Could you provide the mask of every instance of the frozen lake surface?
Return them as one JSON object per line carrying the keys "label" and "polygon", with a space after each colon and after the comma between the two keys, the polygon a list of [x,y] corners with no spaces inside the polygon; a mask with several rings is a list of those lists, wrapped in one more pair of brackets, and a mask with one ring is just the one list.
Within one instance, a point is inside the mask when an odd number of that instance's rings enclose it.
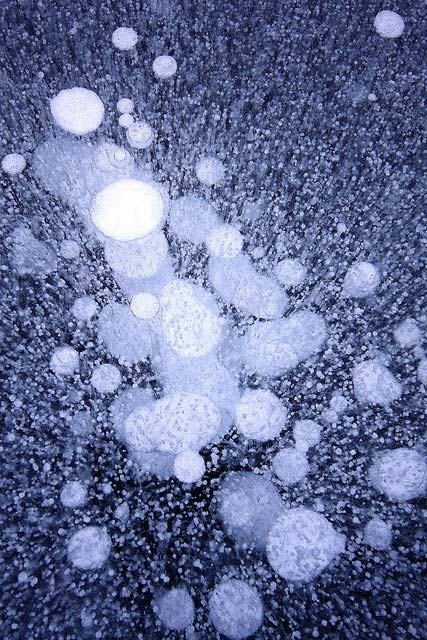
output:
{"label": "frozen lake surface", "polygon": [[405,640],[427,636],[425,597],[427,566],[427,289],[426,6],[418,0],[390,5],[343,1],[83,0],[2,0],[0,11],[2,274],[2,436],[0,637],[6,640],[186,640],[253,639]]}

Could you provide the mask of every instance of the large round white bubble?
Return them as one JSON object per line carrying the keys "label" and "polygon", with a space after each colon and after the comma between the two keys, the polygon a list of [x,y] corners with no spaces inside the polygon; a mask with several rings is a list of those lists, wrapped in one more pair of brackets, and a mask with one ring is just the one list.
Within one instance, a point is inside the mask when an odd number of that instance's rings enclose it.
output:
{"label": "large round white bubble", "polygon": [[206,468],[203,457],[195,451],[183,451],[177,455],[174,461],[174,472],[178,480],[184,483],[193,483],[199,481],[205,472]]}
{"label": "large round white bubble", "polygon": [[194,616],[194,603],[186,588],[179,587],[172,589],[164,594],[156,600],[154,607],[155,612],[161,622],[166,628],[177,631],[183,630],[193,622]]}
{"label": "large round white bubble", "polygon": [[382,364],[374,360],[367,360],[360,363],[356,364],[353,370],[353,383],[355,396],[361,402],[383,406],[387,406],[400,397],[402,393],[402,386],[388,369]]}
{"label": "large round white bubble", "polygon": [[26,161],[23,155],[16,153],[7,154],[2,160],[1,164],[2,170],[11,175],[18,175],[24,170],[26,165]]}
{"label": "large round white bubble", "polygon": [[260,441],[265,441],[277,437],[285,426],[287,421],[287,411],[280,401],[270,390],[260,389],[250,390],[244,392],[236,408],[235,421],[236,427],[245,437]]}
{"label": "large round white bubble", "polygon": [[79,354],[75,349],[67,345],[55,349],[50,359],[50,368],[59,376],[68,376],[72,375],[79,370]]}
{"label": "large round white bubble", "polygon": [[101,233],[110,238],[121,241],[129,241],[147,236],[160,225],[164,209],[164,205],[162,197],[158,190],[152,185],[142,181],[131,179],[124,179],[112,183],[97,194],[94,200],[91,213],[92,221]]}
{"label": "large round white bubble", "polygon": [[353,264],[347,272],[343,282],[342,294],[346,297],[359,298],[364,298],[374,294],[380,283],[380,275],[376,266],[369,262],[361,261]]}
{"label": "large round white bubble", "polygon": [[162,79],[167,79],[171,77],[176,73],[177,69],[177,63],[175,59],[171,56],[165,55],[161,55],[156,58],[153,63],[152,67],[155,74],[157,78]]}
{"label": "large round white bubble", "polygon": [[112,37],[112,42],[115,48],[123,51],[131,49],[136,45],[138,40],[138,36],[137,32],[133,29],[128,27],[119,27],[114,30]]}
{"label": "large round white bubble", "polygon": [[376,16],[374,20],[374,25],[375,29],[381,37],[388,38],[396,38],[402,36],[404,29],[404,22],[401,16],[396,12],[389,10],[381,10]]}
{"label": "large round white bubble", "polygon": [[286,485],[292,485],[301,481],[306,475],[309,469],[309,464],[304,452],[301,451],[295,448],[288,447],[279,451],[274,458],[272,464],[275,475]]}
{"label": "large round white bubble", "polygon": [[287,510],[285,514],[281,516],[273,526],[269,534],[267,544],[267,558],[273,569],[282,577],[290,581],[307,582],[319,575],[338,554],[344,551],[345,543],[344,536],[336,532],[326,518],[322,515],[306,508],[302,507]]}
{"label": "large round white bubble", "polygon": [[104,116],[104,106],[101,100],[95,92],[81,87],[74,87],[70,89],[61,90],[54,98],[50,100],[50,108],[52,116],[56,124],[64,130],[77,135],[84,135],[95,131],[100,125]]}
{"label": "large round white bubble", "polygon": [[105,528],[94,526],[87,526],[80,529],[73,534],[69,540],[67,549],[69,559],[74,566],[83,570],[92,570],[100,568],[105,562],[109,556],[111,545],[111,540]]}
{"label": "large round white bubble", "polygon": [[64,484],[61,490],[60,496],[60,500],[63,506],[70,508],[76,508],[82,506],[86,503],[87,499],[87,489],[81,482],[77,481],[69,481]]}
{"label": "large round white bubble", "polygon": [[386,494],[389,499],[395,501],[407,501],[421,496],[425,494],[427,487],[427,463],[426,458],[417,451],[409,448],[402,447],[395,449],[386,451],[379,455],[371,467],[369,473],[370,480],[373,486],[379,491]]}
{"label": "large round white bubble", "polygon": [[256,589],[242,580],[230,579],[222,582],[214,589],[209,599],[209,613],[212,623],[218,632],[233,640],[243,639],[254,634],[262,624],[264,612],[262,601]]}

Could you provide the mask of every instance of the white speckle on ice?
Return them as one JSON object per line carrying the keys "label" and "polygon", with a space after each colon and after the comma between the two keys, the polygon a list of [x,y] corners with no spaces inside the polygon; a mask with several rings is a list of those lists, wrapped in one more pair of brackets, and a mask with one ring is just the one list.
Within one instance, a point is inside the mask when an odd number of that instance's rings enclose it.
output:
{"label": "white speckle on ice", "polygon": [[366,544],[377,550],[385,550],[390,548],[392,541],[392,528],[390,523],[386,522],[377,516],[374,516],[366,525],[364,531],[364,537]]}
{"label": "white speckle on ice", "polygon": [[319,443],[321,438],[321,426],[313,420],[306,419],[297,421],[295,423],[293,431],[293,435],[296,445],[296,449],[302,452],[306,452],[310,448]]}
{"label": "white speckle on ice", "polygon": [[273,526],[269,534],[267,544],[267,558],[273,569],[283,578],[290,581],[309,582],[322,572],[337,555],[344,551],[345,545],[345,539],[343,535],[337,533],[332,526],[324,516],[306,508],[301,507],[287,510],[277,521]]}
{"label": "white speckle on ice", "polygon": [[90,321],[95,314],[97,312],[98,308],[97,304],[93,298],[89,296],[84,296],[76,299],[71,308],[71,312],[76,319],[80,321],[86,322]]}
{"label": "white speckle on ice", "polygon": [[137,43],[138,39],[138,34],[134,29],[127,27],[119,27],[114,30],[112,37],[112,42],[115,48],[124,51],[134,48]]}
{"label": "white speckle on ice", "polygon": [[56,348],[53,353],[50,360],[50,367],[57,376],[68,376],[72,375],[79,370],[79,355],[76,350],[69,346],[66,345],[61,347]]}
{"label": "white speckle on ice", "polygon": [[369,475],[372,485],[379,491],[386,494],[389,499],[395,501],[407,501],[424,495],[427,488],[427,463],[426,458],[417,451],[409,448],[402,447],[383,452],[379,455],[370,468]]}
{"label": "white speckle on ice", "polygon": [[67,481],[62,488],[60,494],[60,498],[62,505],[68,508],[75,508],[83,506],[87,500],[87,489],[81,482],[77,481]]}
{"label": "white speckle on ice", "polygon": [[206,470],[204,459],[200,454],[195,451],[183,451],[176,456],[174,462],[174,472],[177,479],[184,483],[193,483],[199,481],[203,476]]}
{"label": "white speckle on ice", "polygon": [[234,258],[240,253],[243,246],[243,238],[240,232],[231,225],[227,224],[224,224],[211,230],[206,239],[206,244],[209,254],[212,256],[227,258]]}
{"label": "white speckle on ice", "polygon": [[142,292],[137,294],[133,297],[131,301],[130,306],[132,312],[136,317],[141,319],[148,320],[156,316],[159,310],[159,302],[157,297],[152,294],[148,292]]}
{"label": "white speckle on ice", "polygon": [[196,175],[200,182],[208,186],[212,186],[220,183],[223,181],[225,174],[225,167],[222,161],[214,157],[208,156],[200,159],[196,165]]}
{"label": "white speckle on ice", "polygon": [[402,36],[404,29],[404,22],[401,16],[396,12],[388,10],[381,10],[376,16],[374,20],[374,25],[375,29],[381,37],[388,38],[396,38]]}
{"label": "white speckle on ice", "polygon": [[20,174],[24,170],[26,165],[26,161],[24,157],[20,154],[16,153],[10,153],[3,157],[1,164],[2,170],[11,175],[16,175]]}
{"label": "white speckle on ice", "polygon": [[129,113],[124,113],[119,117],[118,122],[120,126],[127,129],[128,128],[134,123],[134,117]]}
{"label": "white speckle on ice", "polygon": [[217,631],[232,640],[238,640],[246,638],[254,634],[262,624],[264,612],[262,601],[256,589],[242,580],[231,579],[222,581],[212,592],[209,598],[209,613],[211,621]]}
{"label": "white speckle on ice", "polygon": [[109,364],[101,364],[95,368],[91,376],[91,383],[99,393],[113,393],[120,386],[121,380],[121,374],[119,370],[116,366]]}
{"label": "white speckle on ice", "polygon": [[152,68],[157,78],[162,79],[167,79],[171,77],[176,73],[177,69],[177,63],[175,59],[171,56],[165,55],[161,55],[156,58],[153,62]]}
{"label": "white speckle on ice", "polygon": [[164,626],[169,629],[179,631],[183,630],[193,622],[194,616],[194,606],[193,601],[186,588],[175,588],[165,593],[155,601],[153,608],[159,619]]}
{"label": "white speckle on ice", "polygon": [[354,366],[353,373],[353,385],[356,398],[361,402],[377,405],[387,406],[400,397],[402,393],[402,386],[385,366],[374,360],[366,360]]}
{"label": "white speckle on ice", "polygon": [[119,99],[116,105],[118,111],[123,114],[129,113],[130,114],[133,110],[134,112],[134,103],[132,99],[126,98],[123,98]]}
{"label": "white speckle on ice", "polygon": [[273,459],[272,465],[275,475],[286,485],[292,485],[298,483],[307,475],[309,468],[309,463],[304,453],[298,449],[289,447],[281,450],[277,453]]}
{"label": "white speckle on ice", "polygon": [[112,183],[99,192],[94,200],[91,212],[92,221],[102,234],[110,238],[120,241],[129,241],[147,236],[160,226],[163,214],[164,206],[162,197],[158,190],[150,184],[142,181],[131,179],[123,179]]}
{"label": "white speckle on ice", "polygon": [[180,239],[197,245],[203,243],[206,239],[209,233],[218,225],[220,221],[217,213],[213,206],[205,199],[192,195],[187,195],[174,200],[171,204],[169,216],[169,225],[170,231]]}
{"label": "white speckle on ice", "polygon": [[372,263],[361,261],[353,264],[347,272],[343,282],[342,293],[344,297],[360,298],[364,298],[374,294],[380,283],[380,277],[378,269]]}
{"label": "white speckle on ice", "polygon": [[60,253],[62,257],[68,260],[72,260],[78,258],[80,254],[80,245],[76,241],[72,240],[65,240],[61,242],[60,249]]}
{"label": "white speckle on ice", "polygon": [[398,345],[402,348],[407,348],[415,346],[420,341],[421,335],[420,329],[419,329],[415,320],[411,318],[407,318],[395,327],[393,332],[394,338]]}
{"label": "white speckle on ice", "polygon": [[56,124],[64,130],[76,135],[84,135],[93,132],[101,125],[104,115],[104,106],[101,100],[96,93],[85,88],[78,87],[74,87],[70,89],[61,90],[55,97],[50,100],[50,108],[52,116]]}
{"label": "white speckle on ice", "polygon": [[143,121],[136,121],[129,125],[127,129],[126,136],[129,143],[133,148],[140,149],[145,149],[149,147],[152,143],[154,139],[154,131],[147,122]]}
{"label": "white speckle on ice", "polygon": [[76,531],[71,537],[67,547],[69,560],[75,567],[84,570],[90,570],[99,569],[106,561],[109,555],[111,546],[111,540],[105,528],[94,526],[86,526]]}
{"label": "white speckle on ice", "polygon": [[245,437],[259,441],[266,441],[277,437],[280,433],[287,423],[287,411],[280,401],[270,390],[260,389],[248,390],[244,392],[236,408],[235,421],[236,427]]}
{"label": "white speckle on ice", "polygon": [[295,259],[288,258],[279,262],[274,269],[275,276],[286,288],[298,286],[302,284],[305,278],[307,271],[306,267],[297,260]]}

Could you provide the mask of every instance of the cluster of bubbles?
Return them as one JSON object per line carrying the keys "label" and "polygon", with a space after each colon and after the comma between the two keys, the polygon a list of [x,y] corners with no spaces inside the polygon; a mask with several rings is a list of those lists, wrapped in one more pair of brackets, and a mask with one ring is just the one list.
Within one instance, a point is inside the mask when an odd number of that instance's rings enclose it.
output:
{"label": "cluster of bubbles", "polygon": [[[90,296],[77,297],[69,311],[78,323],[94,323],[110,360],[91,367],[89,379],[94,391],[108,397],[117,440],[124,444],[139,476],[148,471],[164,479],[172,476],[185,485],[202,484],[206,471],[205,453],[235,428],[245,442],[274,444],[269,473],[231,472],[222,477],[215,499],[224,529],[241,549],[257,548],[280,578],[292,583],[311,582],[345,551],[345,537],[316,509],[286,505],[277,488],[301,484],[310,472],[309,450],[321,444],[322,421],[336,422],[349,405],[341,393],[334,396],[322,417],[294,421],[292,427],[294,446],[279,446],[281,434],[290,426],[288,410],[270,382],[323,353],[330,332],[321,312],[294,308],[293,291],[304,283],[310,272],[302,259],[286,257],[277,261],[269,275],[258,270],[245,248],[245,236],[237,226],[224,222],[211,200],[189,192],[171,200],[166,189],[128,150],[110,142],[87,143],[57,136],[40,145],[34,154],[33,169],[44,186],[79,213],[89,235],[101,244],[107,262],[121,290],[121,301],[100,305]],[[246,638],[261,628],[265,607],[255,586],[246,581],[225,578],[215,586],[208,598],[209,618],[218,632],[231,639]],[[427,466],[425,456],[414,448],[402,447],[378,452],[368,471],[372,486],[393,501],[407,501],[426,494]],[[55,125],[67,133],[83,137],[97,130],[103,122],[106,107],[94,91],[78,86],[60,91],[50,100],[50,112]],[[403,395],[403,385],[381,359],[364,358],[354,364],[352,375],[354,397],[360,404],[388,409]],[[113,545],[107,527],[87,524],[68,536],[67,552],[70,563],[81,571],[99,570],[107,562]],[[194,601],[184,586],[157,594],[152,607],[165,628],[179,631],[192,626],[195,613]],[[20,274],[56,269],[56,256],[27,230],[17,227],[13,245],[13,261]],[[373,262],[355,261],[342,278],[341,298],[357,300],[373,297],[381,283],[381,272]],[[117,101],[118,124],[126,129],[127,142],[135,151],[148,149],[157,135],[146,121],[136,119],[134,100],[125,96]],[[172,242],[187,243],[207,257],[208,281],[202,286],[176,274],[171,247]],[[83,366],[78,350],[67,344],[59,344],[50,355],[50,369],[58,378],[73,378]],[[220,188],[228,176],[224,161],[208,154],[197,159],[193,170],[203,188]],[[136,386],[126,387],[123,378],[128,367],[149,360],[162,387],[161,397]],[[393,539],[391,525],[374,515],[364,527],[365,542],[377,550],[389,549]],[[65,509],[85,508],[88,487],[80,480],[70,480],[63,485],[59,498]],[[375,31],[384,38],[398,38],[404,31],[403,19],[392,11],[381,11],[374,20]],[[422,336],[415,320],[409,317],[394,328],[394,339],[401,349],[416,347]],[[139,41],[134,28],[118,27],[112,35],[112,44],[120,51],[131,51]],[[175,58],[162,54],[152,62],[153,73],[158,80],[168,80],[178,72]],[[15,152],[3,157],[2,169],[13,177],[25,170],[27,160]],[[79,260],[80,246],[74,239],[63,240],[59,253],[67,260]],[[86,416],[75,414],[72,428],[80,435],[88,429]],[[427,359],[421,358],[418,371],[420,383],[427,384]],[[128,518],[128,505],[122,505],[119,517]],[[235,315],[245,320],[236,326]]]}

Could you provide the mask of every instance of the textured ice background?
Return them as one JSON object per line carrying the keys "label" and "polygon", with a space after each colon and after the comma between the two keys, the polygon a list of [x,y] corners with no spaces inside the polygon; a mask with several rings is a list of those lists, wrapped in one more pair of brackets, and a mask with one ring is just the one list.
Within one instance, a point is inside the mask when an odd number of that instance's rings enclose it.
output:
{"label": "textured ice background", "polygon": [[[168,0],[105,2],[6,0],[0,6],[2,119],[0,123],[2,155],[14,151],[24,154],[28,167],[16,180],[1,174],[3,437],[1,502],[4,514],[0,542],[2,569],[0,635],[10,640],[219,638],[208,619],[208,595],[221,578],[236,578],[257,586],[266,614],[255,638],[375,638],[388,640],[425,637],[426,498],[404,503],[390,502],[369,483],[369,468],[376,450],[426,445],[426,394],[417,375],[420,353],[398,346],[392,335],[398,322],[415,317],[426,342],[426,143],[427,73],[425,62],[427,19],[424,2],[399,2],[393,6],[405,19],[405,34],[397,40],[381,39],[372,27],[379,3],[286,1],[236,2],[172,2]],[[78,85],[96,90],[106,106],[104,122],[93,138],[126,144],[125,130],[118,126],[115,103],[127,95],[156,132],[155,144],[137,156],[167,185],[172,199],[190,192],[208,196],[223,220],[241,226],[246,250],[260,270],[269,273],[277,260],[290,254],[308,266],[307,279],[290,297],[290,312],[308,302],[323,315],[331,333],[323,356],[275,380],[272,389],[287,406],[291,425],[298,419],[318,419],[338,389],[351,401],[340,421],[323,420],[321,442],[309,451],[310,472],[302,483],[279,488],[286,507],[312,506],[347,536],[347,554],[314,581],[300,586],[281,580],[258,550],[242,551],[226,533],[213,499],[228,471],[266,471],[279,447],[293,446],[291,427],[275,445],[246,441],[234,431],[205,455],[208,469],[201,484],[190,489],[175,480],[135,479],[124,447],[116,441],[107,401],[87,384],[93,361],[106,359],[94,323],[82,326],[69,312],[76,298],[90,294],[100,307],[123,296],[98,245],[91,240],[74,210],[44,190],[31,173],[31,153],[53,130],[47,101],[61,89]],[[357,403],[352,390],[353,364],[376,357],[403,383],[403,394],[391,409]],[[89,524],[108,528],[113,543],[108,565],[95,572],[77,572],[67,562],[66,541],[71,531]],[[166,589],[185,584],[196,605],[193,631],[168,631],[154,614],[152,602]],[[368,260],[380,267],[381,283],[375,296],[349,304],[340,294],[343,277],[354,260]],[[44,279],[27,273],[25,256],[12,268],[11,255],[16,229],[26,228],[49,247],[35,264],[49,272]],[[73,385],[58,380],[48,372],[49,357],[57,344],[69,344],[80,352],[81,370]],[[171,238],[176,269],[197,283],[207,276],[207,255]],[[205,152],[223,159],[228,174],[221,188],[206,189],[198,183],[193,167]],[[374,515],[393,523],[392,550],[380,551],[364,543],[364,528]],[[65,481],[77,478],[90,488],[85,509],[65,509],[58,498]],[[149,364],[137,364],[121,370],[123,382],[160,389]],[[131,25],[141,37],[135,50],[124,53],[112,48],[111,33],[120,25]],[[179,71],[170,82],[153,79],[152,60],[165,51],[176,58]],[[79,241],[80,259],[68,260],[58,254],[65,238]]]}

